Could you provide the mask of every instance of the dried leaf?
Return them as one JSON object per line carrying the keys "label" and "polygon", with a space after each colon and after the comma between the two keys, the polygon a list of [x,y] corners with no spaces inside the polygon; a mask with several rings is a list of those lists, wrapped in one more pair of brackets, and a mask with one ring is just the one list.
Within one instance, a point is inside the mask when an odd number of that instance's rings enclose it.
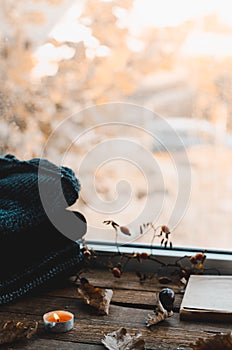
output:
{"label": "dried leaf", "polygon": [[173,316],[173,311],[168,312],[167,310],[163,310],[165,311],[163,312],[160,311],[155,313],[155,315],[149,314],[148,315],[146,322],[147,327],[149,327],[157,324],[162,321],[163,321],[167,318]]}
{"label": "dried leaf", "polygon": [[210,338],[205,340],[201,338],[199,338],[195,344],[190,344],[190,347],[194,350],[217,350],[221,349],[226,350],[231,350],[232,348],[232,337],[231,333],[227,333],[229,334],[217,334]]}
{"label": "dried leaf", "polygon": [[104,339],[102,339],[102,342],[107,349],[112,350],[141,350],[145,349],[145,342],[140,333],[136,334],[132,336],[129,334],[125,328],[121,328],[117,330],[104,336]]}
{"label": "dried leaf", "polygon": [[104,289],[96,287],[95,287],[89,283],[87,279],[83,278],[82,277],[80,288],[79,286],[78,291],[81,296],[81,297],[85,304],[87,304],[97,309],[100,315],[107,315],[109,314],[109,310],[110,302],[112,298],[113,292],[111,289]]}
{"label": "dried leaf", "polygon": [[0,344],[11,343],[20,339],[29,339],[36,333],[38,326],[38,322],[28,322],[26,323],[14,321],[8,321],[1,326],[0,331]]}
{"label": "dried leaf", "polygon": [[159,299],[158,298],[156,305],[156,309],[154,310],[154,314],[148,314],[148,316],[146,322],[147,327],[149,327],[158,323],[164,320],[169,317],[173,316],[173,311],[169,311],[165,310],[161,303]]}

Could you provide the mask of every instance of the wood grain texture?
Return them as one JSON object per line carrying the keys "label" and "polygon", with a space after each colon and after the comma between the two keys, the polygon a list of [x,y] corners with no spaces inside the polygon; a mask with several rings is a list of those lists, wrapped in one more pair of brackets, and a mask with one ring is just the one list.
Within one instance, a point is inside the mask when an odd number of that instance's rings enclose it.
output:
{"label": "wood grain texture", "polygon": [[[120,305],[125,305],[133,307],[142,308],[148,308],[153,309],[158,291],[153,291],[133,290],[133,293],[131,290],[117,289],[113,289],[114,294],[112,299],[111,304]],[[77,291],[77,287],[72,286],[68,288],[66,287],[49,291],[43,294],[49,296],[53,297],[59,297],[70,298],[81,299]],[[179,310],[182,298],[182,294],[176,294],[174,307],[175,312]]]}
{"label": "wood grain texture", "polygon": [[[77,292],[77,286],[71,286],[65,283],[63,287],[58,289],[44,291],[0,307],[0,321],[15,320],[25,321],[34,320],[39,322],[39,328],[36,336],[29,341],[10,345],[4,349],[26,349],[30,350],[39,349],[45,350],[50,349],[72,350],[77,349],[94,349],[99,350],[105,348],[101,344],[101,340],[105,334],[112,332],[123,326],[132,334],[139,332],[144,336],[146,349],[176,350],[179,345],[186,346],[200,337],[207,338],[218,332],[227,332],[231,330],[231,324],[222,323],[218,324],[214,323],[186,322],[180,320],[178,312],[182,296],[179,292],[179,285],[170,284],[166,286],[162,285],[155,279],[147,281],[141,285],[134,273],[124,273],[122,279],[115,281],[114,277],[108,272],[96,270],[86,274],[91,283],[97,286],[112,288],[114,292],[113,298],[110,308],[110,312],[108,316],[99,316],[95,310],[82,302]],[[173,288],[176,292],[175,311],[174,316],[157,325],[147,329],[145,322],[148,313],[153,313],[152,309],[155,302],[155,293],[167,286]],[[45,312],[57,309],[65,309],[74,313],[75,317],[75,324],[73,330],[67,333],[59,334],[52,334],[45,331],[43,325],[42,316]]]}

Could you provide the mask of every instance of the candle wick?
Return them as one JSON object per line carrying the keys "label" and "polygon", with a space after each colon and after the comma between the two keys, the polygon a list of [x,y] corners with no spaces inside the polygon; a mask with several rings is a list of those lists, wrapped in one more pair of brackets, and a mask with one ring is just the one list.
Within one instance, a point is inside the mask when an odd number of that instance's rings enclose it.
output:
{"label": "candle wick", "polygon": [[55,320],[55,322],[60,322],[60,318],[58,314],[56,313],[54,313],[53,316]]}

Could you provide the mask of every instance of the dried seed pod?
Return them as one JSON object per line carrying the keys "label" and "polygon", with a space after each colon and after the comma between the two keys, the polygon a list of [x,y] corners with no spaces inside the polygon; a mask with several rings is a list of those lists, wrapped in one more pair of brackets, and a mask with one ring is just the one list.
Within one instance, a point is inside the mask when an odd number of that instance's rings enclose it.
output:
{"label": "dried seed pod", "polygon": [[88,259],[92,256],[92,254],[89,250],[85,250],[83,253],[84,257]]}
{"label": "dried seed pod", "polygon": [[195,255],[190,257],[190,262],[194,265],[201,263],[203,264],[204,260],[206,259],[206,255],[203,253],[198,253]]}
{"label": "dried seed pod", "polygon": [[143,259],[147,259],[149,256],[150,255],[146,252],[142,252],[140,255],[140,258]]}
{"label": "dried seed pod", "polygon": [[196,260],[200,262],[203,262],[205,260],[206,256],[204,253],[199,253],[195,255]]}
{"label": "dried seed pod", "polygon": [[170,234],[170,229],[165,225],[164,224],[161,228],[162,231],[166,234]]}
{"label": "dried seed pod", "polygon": [[129,229],[125,226],[120,226],[120,231],[124,234],[130,236],[131,234]]}
{"label": "dried seed pod", "polygon": [[191,256],[190,259],[190,261],[194,266],[197,262],[197,260],[195,256]]}
{"label": "dried seed pod", "polygon": [[81,250],[83,255],[86,259],[90,259],[94,254],[94,251],[90,250],[89,249],[87,245],[84,245]]}
{"label": "dried seed pod", "polygon": [[121,271],[118,267],[114,267],[112,270],[114,277],[120,278],[121,276]]}

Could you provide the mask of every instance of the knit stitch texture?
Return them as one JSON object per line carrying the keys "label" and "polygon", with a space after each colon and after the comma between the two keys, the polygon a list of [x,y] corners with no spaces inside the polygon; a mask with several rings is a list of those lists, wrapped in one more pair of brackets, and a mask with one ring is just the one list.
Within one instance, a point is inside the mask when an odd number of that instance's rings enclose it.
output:
{"label": "knit stitch texture", "polygon": [[[47,215],[40,196],[38,183],[46,190],[46,199],[52,212],[59,217],[61,213],[68,227],[70,214],[65,207],[74,204],[78,197],[80,189],[80,184],[73,171],[66,167],[59,167],[44,159],[33,159],[26,161],[19,160],[12,155],[7,155],[0,158],[0,282],[0,304],[6,303],[26,294],[31,291],[53,280],[66,277],[79,269],[79,265],[82,259],[82,255],[78,244],[64,235],[52,224]],[[85,233],[86,221],[80,213],[75,213],[84,223],[81,235]]]}

